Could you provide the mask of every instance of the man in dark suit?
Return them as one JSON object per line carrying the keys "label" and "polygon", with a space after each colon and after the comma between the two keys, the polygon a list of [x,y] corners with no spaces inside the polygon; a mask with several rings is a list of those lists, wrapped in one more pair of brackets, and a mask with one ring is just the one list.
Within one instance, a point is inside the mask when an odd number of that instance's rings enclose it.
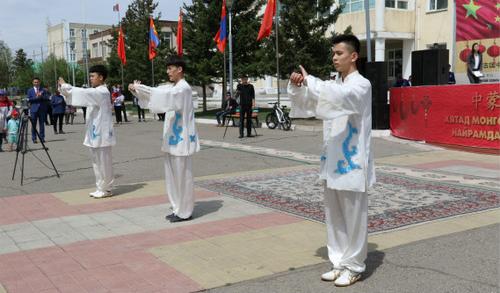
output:
{"label": "man in dark suit", "polygon": [[239,100],[240,108],[240,125],[239,129],[240,133],[239,139],[244,137],[244,121],[246,116],[247,137],[254,137],[251,133],[252,114],[252,110],[255,106],[255,94],[254,87],[248,81],[248,77],[244,75],[241,79],[241,83],[237,87],[237,93],[239,96],[240,102]]}
{"label": "man in dark suit", "polygon": [[40,137],[43,142],[45,141],[45,121],[47,113],[47,105],[50,100],[50,94],[46,89],[41,87],[40,79],[35,77],[32,81],[33,87],[28,90],[27,95],[29,101],[31,105],[30,110],[30,115],[32,122],[32,141],[37,144],[36,129],[38,120],[40,127],[39,131]]}

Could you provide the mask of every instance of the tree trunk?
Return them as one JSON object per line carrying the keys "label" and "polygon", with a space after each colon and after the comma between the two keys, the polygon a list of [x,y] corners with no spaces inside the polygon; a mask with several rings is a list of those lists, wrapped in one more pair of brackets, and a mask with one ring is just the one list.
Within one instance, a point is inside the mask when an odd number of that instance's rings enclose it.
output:
{"label": "tree trunk", "polygon": [[206,90],[206,86],[203,82],[202,86],[203,98],[203,112],[206,112],[207,110],[207,97]]}

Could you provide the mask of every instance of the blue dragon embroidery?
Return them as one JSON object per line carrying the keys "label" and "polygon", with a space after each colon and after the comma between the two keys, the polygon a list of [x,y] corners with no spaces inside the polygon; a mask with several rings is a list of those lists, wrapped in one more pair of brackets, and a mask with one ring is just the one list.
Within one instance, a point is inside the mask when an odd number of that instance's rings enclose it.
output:
{"label": "blue dragon embroidery", "polygon": [[100,134],[96,133],[96,127],[94,124],[92,127],[91,139],[93,140],[97,138],[97,137],[101,135]]}
{"label": "blue dragon embroidery", "polygon": [[191,135],[189,136],[190,138],[190,142],[196,142],[196,135]]}
{"label": "blue dragon embroidery", "polygon": [[172,126],[172,130],[174,135],[171,135],[169,138],[169,145],[176,145],[180,143],[183,139],[181,136],[182,130],[183,132],[183,127],[179,125],[182,116],[181,114],[176,112],[175,115],[175,120]]}
{"label": "blue dragon embroidery", "polygon": [[358,151],[356,146],[352,146],[349,151],[349,146],[352,139],[353,135],[358,133],[358,130],[352,126],[350,122],[348,123],[349,131],[348,135],[342,144],[342,150],[345,160],[339,160],[337,163],[337,170],[334,171],[337,173],[346,174],[355,169],[361,169],[361,167],[353,162],[352,157],[356,155]]}
{"label": "blue dragon embroidery", "polygon": [[320,160],[321,161],[326,161],[326,159],[327,159],[325,155],[321,155]]}

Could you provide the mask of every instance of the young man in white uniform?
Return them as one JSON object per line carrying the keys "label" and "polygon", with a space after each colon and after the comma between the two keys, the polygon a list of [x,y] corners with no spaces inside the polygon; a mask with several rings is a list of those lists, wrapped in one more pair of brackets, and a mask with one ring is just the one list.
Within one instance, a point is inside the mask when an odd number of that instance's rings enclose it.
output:
{"label": "young man in white uniform", "polygon": [[167,63],[167,72],[170,80],[173,84],[165,85],[154,88],[143,85],[138,80],[129,85],[129,90],[138,98],[140,107],[149,109],[154,113],[166,113],[164,122],[162,150],[165,154],[164,158],[166,190],[174,213],[166,216],[166,219],[175,222],[190,220],[194,209],[194,186],[192,170],[192,155],[200,150],[199,138],[196,130],[191,86],[184,80],[185,63],[182,58],[173,55]]}
{"label": "young man in white uniform", "polygon": [[86,132],[84,141],[84,145],[90,148],[92,159],[92,163],[96,180],[96,191],[89,194],[95,198],[101,198],[111,196],[114,178],[112,164],[112,148],[116,143],[113,127],[112,116],[112,106],[110,98],[110,93],[105,83],[107,75],[107,70],[105,66],[101,65],[96,65],[89,68],[91,88],[78,88],[66,83],[63,78],[59,78],[60,92],[66,99],[67,104],[75,106],[87,107],[86,120]]}
{"label": "young man in white uniform", "polygon": [[322,81],[308,74],[304,68],[300,65],[301,73],[292,73],[288,87],[288,91],[292,104],[291,117],[316,117],[323,120],[324,135],[323,151],[320,164],[320,179],[326,181],[324,199],[328,241],[327,245],[329,258],[334,268],[321,276],[324,281],[333,281],[336,286],[348,286],[359,280],[366,266],[364,262],[367,256],[367,226],[368,208],[367,189],[374,183],[375,178],[371,147],[371,83],[358,73],[356,63],[359,57],[360,44],[358,39],[351,35],[341,35],[333,39],[333,63],[340,76],[337,80]]}

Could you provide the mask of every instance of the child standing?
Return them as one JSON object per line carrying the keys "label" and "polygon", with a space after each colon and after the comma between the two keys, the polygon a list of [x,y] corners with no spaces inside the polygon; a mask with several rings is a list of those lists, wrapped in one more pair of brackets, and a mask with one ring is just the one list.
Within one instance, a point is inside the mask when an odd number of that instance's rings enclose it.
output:
{"label": "child standing", "polygon": [[7,137],[9,145],[9,151],[13,151],[14,149],[14,144],[17,144],[18,133],[19,129],[19,113],[15,110],[13,110],[11,114],[11,119],[8,121],[7,126]]}

